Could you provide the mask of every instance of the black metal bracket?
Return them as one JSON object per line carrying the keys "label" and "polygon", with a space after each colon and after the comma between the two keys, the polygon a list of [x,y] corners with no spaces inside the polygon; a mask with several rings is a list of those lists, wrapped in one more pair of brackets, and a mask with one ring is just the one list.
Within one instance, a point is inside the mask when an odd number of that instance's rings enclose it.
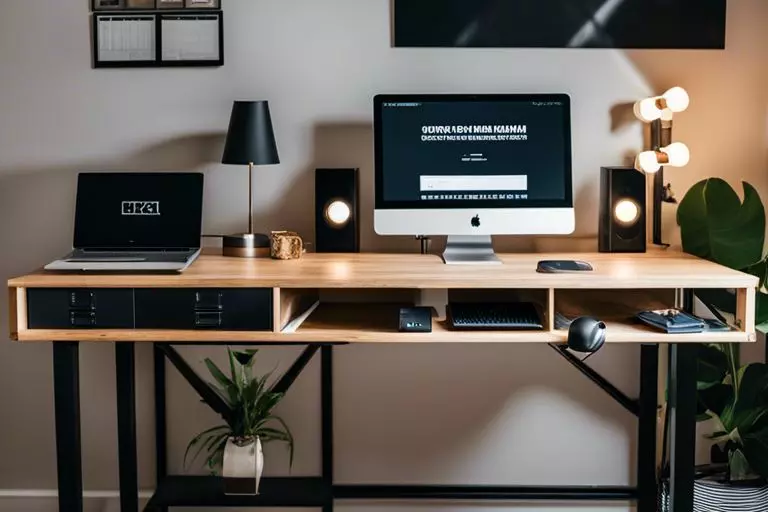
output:
{"label": "black metal bracket", "polygon": [[205,380],[201,378],[176,350],[169,344],[156,345],[185,379],[195,390],[209,407],[215,412],[221,415],[225,420],[232,416],[233,412],[229,406],[211,387]]}
{"label": "black metal bracket", "polygon": [[[183,377],[212,409],[226,419],[232,415],[230,407],[211,387],[205,380],[201,378],[179,353],[169,344],[156,344],[156,349],[170,361]],[[272,387],[272,392],[286,393],[320,348],[318,345],[309,345],[287,371]]]}
{"label": "black metal bracket", "polygon": [[278,381],[272,386],[272,392],[279,393],[286,393],[320,348],[318,345],[308,345],[299,357]]}
{"label": "black metal bracket", "polygon": [[598,386],[629,412],[636,416],[640,416],[640,406],[639,401],[631,398],[617,388],[606,379],[576,356],[569,352],[567,346],[551,344],[549,345],[568,362]]}

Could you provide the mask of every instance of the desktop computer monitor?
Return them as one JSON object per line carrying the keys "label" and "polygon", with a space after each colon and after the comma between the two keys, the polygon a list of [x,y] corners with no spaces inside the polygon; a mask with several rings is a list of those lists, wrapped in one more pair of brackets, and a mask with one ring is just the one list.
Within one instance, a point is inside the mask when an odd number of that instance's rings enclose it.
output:
{"label": "desktop computer monitor", "polygon": [[507,94],[503,95],[380,95],[375,97],[375,231],[381,235],[449,235],[445,256],[446,263],[484,263],[497,262],[491,243],[490,235],[526,235],[571,234],[575,228],[572,189],[570,98],[564,94]]}

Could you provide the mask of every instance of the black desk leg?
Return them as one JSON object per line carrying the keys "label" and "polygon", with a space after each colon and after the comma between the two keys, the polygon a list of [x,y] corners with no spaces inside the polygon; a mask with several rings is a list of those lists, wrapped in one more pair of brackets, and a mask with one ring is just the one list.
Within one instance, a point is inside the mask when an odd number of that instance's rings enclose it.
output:
{"label": "black desk leg", "polygon": [[[166,377],[165,356],[158,344],[154,344],[154,383],[155,405],[155,437],[156,459],[156,483],[158,489],[167,475],[167,423],[166,400]],[[154,512],[167,512],[169,507],[157,507]]]}
{"label": "black desk leg", "polygon": [[138,480],[135,405],[135,366],[134,343],[115,343],[116,367],[118,441],[120,500],[120,507],[122,512],[138,512]]}
{"label": "black desk leg", "polygon": [[55,418],[56,444],[57,448],[58,498],[60,512],[83,512],[83,496],[81,454],[80,412],[79,389],[79,347],[77,342],[53,342],[53,349]]}
{"label": "black desk leg", "polygon": [[638,512],[657,512],[658,485],[656,461],[657,447],[658,376],[658,360],[659,350],[657,345],[641,345],[641,377],[639,407],[638,453],[637,451]]}
{"label": "black desk leg", "polygon": [[[321,450],[322,456],[322,475],[326,485],[331,489],[333,485],[334,475],[334,449],[333,416],[333,346],[324,346],[321,350],[321,418],[322,446]],[[333,512],[334,508],[333,497],[331,497],[331,501],[323,506],[323,512]]]}
{"label": "black desk leg", "polygon": [[670,348],[670,379],[669,386],[670,442],[671,467],[670,498],[672,512],[693,512],[696,433],[696,359],[697,349],[695,344],[673,344]]}

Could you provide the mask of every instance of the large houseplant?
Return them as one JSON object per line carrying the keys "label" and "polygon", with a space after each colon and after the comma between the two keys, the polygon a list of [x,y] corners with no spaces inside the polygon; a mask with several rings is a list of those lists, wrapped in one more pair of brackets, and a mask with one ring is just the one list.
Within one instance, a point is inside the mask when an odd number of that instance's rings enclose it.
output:
{"label": "large houseplant", "polygon": [[[764,498],[768,493],[764,485],[768,477],[768,365],[760,363],[741,366],[739,346],[731,344],[710,344],[699,346],[697,380],[699,419],[712,421],[715,431],[709,436],[718,446],[712,453],[721,455],[723,464],[710,466],[708,480],[716,487],[707,489],[701,499],[716,499],[718,494],[725,503],[729,493],[755,492]],[[768,323],[768,296],[765,285],[768,274],[768,260],[764,253],[766,219],[764,206],[756,190],[749,183],[744,183],[744,201],[723,179],[711,178],[693,185],[679,205],[677,217],[681,232],[683,251],[757,276],[760,284],[756,299],[756,320],[759,330],[765,332]],[[698,289],[696,295],[713,314],[723,319],[735,313],[736,299],[732,290]],[[754,491],[744,490],[744,485],[751,486]]]}
{"label": "large houseplant", "polygon": [[737,346],[729,345],[706,345],[699,348],[698,396],[701,419],[712,420],[714,424],[714,433],[708,436],[722,447],[722,451],[726,456],[724,477],[731,482],[755,481],[763,484],[768,478],[768,365],[759,362],[739,367]]}
{"label": "large houseplant", "polygon": [[229,407],[231,414],[225,419],[226,423],[203,431],[190,441],[185,452],[185,466],[204,454],[207,467],[215,474],[220,468],[225,481],[225,492],[232,494],[257,494],[263,468],[262,443],[277,441],[286,443],[289,449],[291,466],[293,461],[294,441],[290,430],[284,420],[272,413],[273,409],[283,398],[285,394],[272,391],[266,384],[272,372],[259,376],[254,375],[253,368],[257,350],[233,351],[228,348],[229,368],[230,375],[226,375],[211,359],[205,358],[205,364],[216,382],[209,384]]}

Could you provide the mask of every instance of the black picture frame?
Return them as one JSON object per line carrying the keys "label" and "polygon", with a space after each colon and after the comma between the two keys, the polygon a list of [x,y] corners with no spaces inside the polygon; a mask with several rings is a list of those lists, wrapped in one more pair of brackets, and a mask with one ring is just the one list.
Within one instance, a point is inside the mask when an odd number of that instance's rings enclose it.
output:
{"label": "black picture frame", "polygon": [[[220,67],[224,65],[224,23],[222,11],[187,11],[183,12],[163,13],[158,14],[158,28],[159,34],[157,52],[158,50],[158,67]],[[163,20],[169,18],[182,17],[186,18],[195,17],[207,18],[215,15],[218,19],[218,45],[219,53],[218,58],[210,60],[164,60],[162,56],[163,46],[163,37],[162,32]]]}
{"label": "black picture frame", "polygon": [[184,0],[185,9],[200,10],[206,9],[217,10],[221,9],[221,0]]}
{"label": "black picture frame", "polygon": [[[153,13],[141,13],[141,14],[122,11],[123,12],[95,13],[92,16],[93,29],[92,54],[94,68],[101,68],[152,67],[156,66],[158,56],[157,52],[158,36],[157,15]],[[138,60],[102,60],[100,43],[101,35],[100,21],[106,18],[117,18],[128,21],[153,21],[153,26],[154,50],[151,54],[152,59]]]}
{"label": "black picture frame", "polygon": [[92,0],[92,10],[96,12],[100,11],[104,11],[125,10],[125,0]]}
{"label": "black picture frame", "polygon": [[[125,10],[133,11],[140,10],[155,10],[156,6],[156,0],[125,0]],[[149,5],[139,5],[139,6],[130,4],[133,2],[139,2],[141,1],[145,2]]]}
{"label": "black picture frame", "polygon": [[[106,13],[100,12],[92,14],[93,36],[92,47],[92,64],[94,69],[123,68],[158,68],[181,67],[220,67],[224,65],[224,18],[223,11],[204,10],[196,11],[173,12],[167,11],[135,14],[124,11],[120,12]],[[194,16],[216,17],[218,22],[218,45],[219,53],[217,58],[208,60],[163,60],[162,55],[163,45],[162,22],[165,17],[183,16],[187,17]],[[99,26],[99,20],[109,16],[115,16],[143,18],[151,17],[154,21],[154,28],[155,46],[153,60],[101,60],[99,43],[100,39]]]}
{"label": "black picture frame", "polygon": [[180,10],[184,9],[185,4],[185,0],[156,0],[156,9],[161,11],[174,10]]}
{"label": "black picture frame", "polygon": [[392,45],[399,48],[501,48],[638,49],[721,50],[725,48],[726,36],[727,0],[625,0],[609,2],[588,0],[392,0]]}

